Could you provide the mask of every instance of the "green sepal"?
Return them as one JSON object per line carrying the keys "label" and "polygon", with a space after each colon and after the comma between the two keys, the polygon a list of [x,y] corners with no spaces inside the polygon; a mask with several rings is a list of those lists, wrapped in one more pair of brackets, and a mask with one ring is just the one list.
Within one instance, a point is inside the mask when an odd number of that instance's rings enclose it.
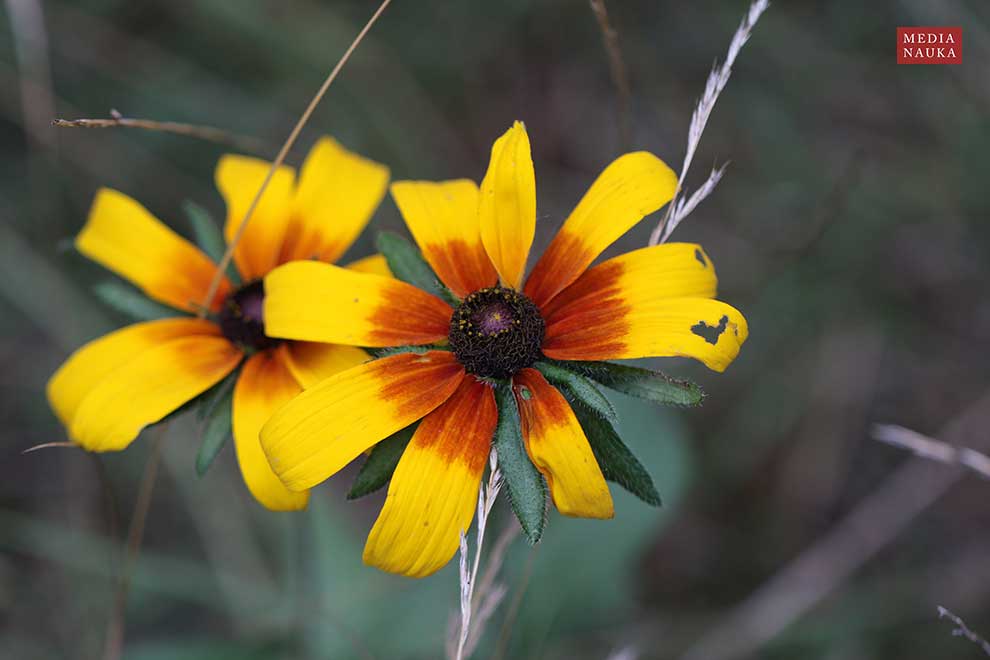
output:
{"label": "green sepal", "polygon": [[454,295],[440,280],[415,246],[399,235],[391,232],[380,232],[376,239],[376,246],[378,250],[385,258],[389,269],[396,278],[410,284],[439,297],[452,305],[456,305],[459,301]]}
{"label": "green sepal", "polygon": [[122,282],[110,280],[93,286],[93,293],[104,303],[113,309],[128,317],[138,321],[148,321],[179,316],[179,312],[169,307],[153,301],[136,289]]}
{"label": "green sepal", "polygon": [[223,395],[212,407],[206,422],[202,436],[202,441],[196,457],[196,471],[198,476],[202,477],[209,469],[217,456],[232,435],[232,419],[233,387],[222,388]]}
{"label": "green sepal", "polygon": [[366,459],[346,496],[348,500],[358,499],[377,491],[386,485],[390,480],[406,447],[410,441],[418,424],[412,424],[390,436],[376,445]]}
{"label": "green sepal", "polygon": [[425,354],[430,351],[450,351],[449,347],[445,346],[429,345],[416,346],[414,345],[406,345],[404,346],[373,348],[365,348],[364,350],[370,354],[373,358],[378,359],[395,355],[407,353]]}
{"label": "green sepal", "polygon": [[660,496],[649,473],[621,439],[612,423],[579,403],[572,408],[587,438],[597,462],[606,480],[616,483],[649,505],[656,506],[662,505]]}
{"label": "green sepal", "polygon": [[569,401],[579,402],[598,415],[615,424],[618,420],[617,413],[609,400],[589,379],[578,373],[555,364],[544,362],[537,362],[534,366],[546,379],[560,390]]}
{"label": "green sepal", "polygon": [[212,416],[218,405],[232,392],[240,373],[240,365],[228,375],[194,400],[196,404],[197,415],[198,419],[202,420]]}
{"label": "green sepal", "polygon": [[[191,225],[195,241],[199,247],[213,262],[219,264],[226,250],[226,242],[220,227],[206,209],[190,200],[185,200],[183,204],[183,208]],[[231,262],[227,268],[227,276],[234,285],[239,285],[241,281],[235,265]]]}
{"label": "green sepal", "polygon": [[523,442],[519,411],[510,383],[503,383],[496,387],[495,393],[498,410],[498,421],[495,432],[494,445],[497,452],[498,463],[511,506],[529,542],[535,545],[541,538],[546,522],[546,486],[542,476],[530,460]]}
{"label": "green sepal", "polygon": [[701,387],[691,381],[674,379],[660,372],[627,365],[600,361],[564,361],[550,360],[552,364],[582,375],[616,391],[664,405],[671,405],[689,407],[700,405],[705,396]]}

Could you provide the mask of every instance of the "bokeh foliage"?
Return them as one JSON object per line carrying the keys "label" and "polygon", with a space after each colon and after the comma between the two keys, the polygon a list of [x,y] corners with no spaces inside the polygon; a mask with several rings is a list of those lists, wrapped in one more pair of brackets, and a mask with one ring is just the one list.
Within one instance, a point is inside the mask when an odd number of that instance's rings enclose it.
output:
{"label": "bokeh foliage", "polygon": [[[709,396],[700,409],[660,409],[611,393],[625,438],[651,473],[665,506],[657,511],[614,487],[617,517],[612,523],[565,520],[554,514],[536,551],[517,541],[509,561],[509,599],[490,625],[478,657],[601,658],[632,642],[649,658],[673,658],[852,508],[905,457],[868,439],[870,423],[890,420],[931,434],[987,390],[986,338],[990,335],[990,204],[988,200],[990,7],[980,0],[836,2],[777,1],[759,25],[711,119],[691,183],[700,182],[709,163],[733,161],[719,189],[673,236],[703,243],[720,273],[720,297],[745,311],[752,331],[739,360],[722,376],[676,359],[651,364],[701,383]],[[110,185],[135,197],[182,234],[193,236],[182,205],[189,200],[222,217],[211,173],[222,148],[201,141],[134,130],[51,129],[48,116],[106,116],[112,106],[127,115],[214,125],[264,141],[271,157],[320,81],[373,8],[366,2],[44,0],[45,35],[15,30],[6,11],[0,12],[0,443],[0,656],[18,658],[96,657],[101,646],[127,523],[150,442],[143,437],[126,453],[96,457],[64,447],[20,455],[29,446],[64,438],[43,397],[44,382],[71,349],[126,320],[100,303],[93,288],[113,279],[70,249],[96,188]],[[127,612],[127,658],[436,657],[457,595],[455,566],[419,583],[381,574],[360,564],[360,550],[383,494],[346,503],[353,470],[317,490],[307,513],[280,516],[259,509],[242,488],[229,446],[202,480],[194,472],[200,425],[192,415],[172,426]],[[491,142],[516,118],[526,121],[532,140],[538,185],[537,250],[541,250],[597,172],[621,151],[616,98],[597,26],[586,2],[511,0],[494,3],[396,0],[320,107],[291,160],[295,163],[319,134],[331,132],[349,147],[392,166],[394,178],[481,178]],[[987,484],[967,480],[763,651],[766,658],[980,658],[934,617],[936,603],[954,608],[976,630],[990,633]],[[689,115],[713,59],[721,56],[747,3],[728,0],[686,2],[607,2],[630,70],[632,144],[679,164]],[[893,49],[896,25],[963,25],[964,64],[957,67],[896,67]],[[388,199],[377,214],[376,227],[406,233]],[[646,244],[648,221],[611,248],[609,255]],[[51,58],[51,88],[39,73],[38,52]],[[374,248],[368,234],[348,256],[364,256]],[[518,592],[517,616],[502,625]]]}

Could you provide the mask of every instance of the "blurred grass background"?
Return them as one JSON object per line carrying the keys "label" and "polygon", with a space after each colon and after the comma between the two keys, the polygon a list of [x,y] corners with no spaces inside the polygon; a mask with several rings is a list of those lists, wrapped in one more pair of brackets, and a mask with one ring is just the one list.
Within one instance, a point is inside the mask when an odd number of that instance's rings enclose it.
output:
{"label": "blurred grass background", "polygon": [[[711,395],[702,409],[662,411],[616,396],[626,439],[653,474],[666,506],[657,511],[615,490],[617,515],[611,523],[565,520],[553,514],[544,542],[533,551],[517,540],[508,564],[509,596],[490,624],[477,658],[603,658],[631,646],[643,658],[674,659],[725,628],[730,614],[755,611],[746,599],[807,548],[812,548],[908,457],[868,438],[872,422],[895,422],[932,435],[987,394],[990,326],[990,167],[990,6],[983,0],[777,1],[757,27],[708,126],[689,186],[700,184],[708,165],[732,161],[722,185],[673,236],[703,243],[720,271],[720,297],[746,312],[752,333],[738,361],[722,376],[679,360],[657,361],[657,367],[699,381]],[[127,320],[98,305],[91,287],[112,278],[70,248],[98,186],[118,187],[188,236],[181,203],[189,198],[222,216],[211,173],[222,148],[193,139],[124,129],[55,129],[50,118],[124,115],[218,126],[263,140],[271,157],[327,71],[377,4],[369,1],[7,0],[0,15],[0,507],[0,658],[98,658],[132,507],[151,442],[145,436],[122,454],[93,456],[74,449],[21,450],[64,438],[44,399],[44,382],[73,348]],[[631,145],[621,144],[617,100],[599,30],[587,2],[508,0],[496,3],[396,0],[358,51],[302,136],[293,163],[322,132],[392,167],[394,178],[482,177],[491,143],[516,117],[528,123],[538,180],[537,250],[542,249],[599,170],[627,147],[648,149],[679,166],[691,110],[714,59],[722,57],[747,2],[608,2],[632,82]],[[241,486],[229,447],[204,479],[195,477],[196,422],[172,424],[127,610],[125,658],[436,658],[457,599],[456,567],[421,582],[384,575],[360,564],[360,549],[383,496],[345,504],[351,472],[318,489],[307,512],[280,516],[260,509]],[[990,486],[970,476],[918,517],[805,613],[785,606],[760,612],[759,630],[781,628],[763,640],[755,629],[708,658],[918,659],[982,657],[936,618],[936,604],[955,610],[976,630],[990,633]],[[895,66],[894,37],[898,25],[962,25],[965,57],[962,66]],[[653,218],[630,232],[608,255],[645,245]],[[386,199],[373,226],[403,231],[393,203]],[[854,557],[871,530],[844,538]],[[830,578],[832,566],[822,564],[804,579]],[[352,251],[355,258],[371,251],[370,233]],[[780,587],[785,597],[807,586],[800,580]],[[967,443],[988,443],[985,422]]]}

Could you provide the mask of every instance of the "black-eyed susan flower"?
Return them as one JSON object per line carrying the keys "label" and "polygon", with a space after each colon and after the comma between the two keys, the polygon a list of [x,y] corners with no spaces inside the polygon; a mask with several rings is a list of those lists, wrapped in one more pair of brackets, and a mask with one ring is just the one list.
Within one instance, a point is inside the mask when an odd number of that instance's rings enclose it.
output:
{"label": "black-eyed susan flower", "polygon": [[[352,346],[274,339],[264,329],[262,277],[277,265],[296,259],[337,260],[355,240],[383,198],[390,177],[387,168],[348,151],[331,138],[323,138],[310,151],[297,178],[292,168],[282,166],[274,176],[232,256],[243,285],[235,286],[224,276],[206,319],[185,316],[137,323],[90,342],[74,353],[51,378],[47,388],[49,402],[74,442],[91,451],[124,450],[147,425],[155,423],[216,384],[240,366],[232,396],[232,428],[238,462],[247,487],[260,504],[277,511],[305,508],[309,493],[288,491],[271,471],[257,435],[270,413],[309,385],[366,360],[368,354]],[[99,190],[84,227],[75,243],[80,252],[138,286],[149,297],[182,312],[197,313],[218,267],[203,252],[167,227],[133,199],[112,189]],[[225,234],[230,241],[270,168],[269,162],[228,154],[217,163],[216,182],[228,208]],[[383,259],[377,255],[351,265],[353,270],[387,274]]]}
{"label": "black-eyed susan flower", "polygon": [[364,561],[383,569],[412,576],[425,576],[449,562],[473,516],[480,483],[500,413],[492,383],[511,382],[527,455],[545,479],[556,507],[565,516],[611,518],[614,509],[605,478],[571,405],[536,367],[544,360],[587,361],[687,355],[720,372],[732,362],[747,336],[747,322],[735,308],[715,300],[716,276],[709,258],[698,245],[668,244],[637,250],[588,268],[601,252],[648,214],[660,209],[673,196],[677,177],[660,159],[644,151],[623,155],[602,171],[523,284],[524,269],[534,235],[536,214],[535,179],[527,132],[518,122],[494,144],[487,174],[479,187],[471,180],[394,182],[390,191],[428,264],[453,295],[454,305],[399,280],[357,273],[325,264],[300,261],[282,266],[266,277],[265,317],[270,335],[367,347],[426,346],[424,350],[394,354],[344,371],[307,390],[277,412],[262,430],[262,444],[274,470],[290,490],[305,490],[323,481],[387,436],[422,419],[392,475],[385,504],[366,542]]}

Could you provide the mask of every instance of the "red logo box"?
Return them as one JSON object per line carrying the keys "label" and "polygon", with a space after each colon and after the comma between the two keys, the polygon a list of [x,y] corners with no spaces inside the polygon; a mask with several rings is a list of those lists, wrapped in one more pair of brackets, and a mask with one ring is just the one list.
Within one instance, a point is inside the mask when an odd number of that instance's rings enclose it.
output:
{"label": "red logo box", "polygon": [[962,64],[962,27],[916,27],[897,27],[897,64]]}

